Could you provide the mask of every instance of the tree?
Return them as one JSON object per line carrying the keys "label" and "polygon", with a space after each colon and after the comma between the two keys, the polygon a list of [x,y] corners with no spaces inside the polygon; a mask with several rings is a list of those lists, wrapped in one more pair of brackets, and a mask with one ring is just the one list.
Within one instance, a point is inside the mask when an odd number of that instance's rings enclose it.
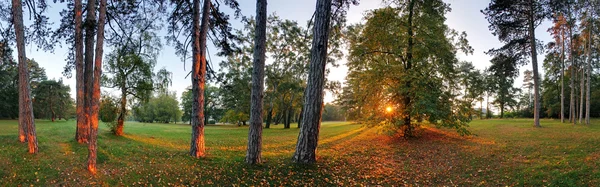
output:
{"label": "tree", "polygon": [[154,89],[166,93],[171,82],[171,73],[164,68],[158,71],[155,76],[153,70],[156,63],[156,59],[162,47],[160,39],[156,33],[160,28],[160,23],[162,8],[156,1],[137,0],[130,3],[125,1],[121,2],[111,3],[110,9],[112,10],[109,22],[108,42],[116,48],[107,56],[106,75],[103,79],[103,86],[111,88],[117,88],[120,92],[120,112],[114,133],[115,135],[119,136],[123,135],[124,122],[127,114],[128,97],[132,97],[141,102],[147,102],[151,95]]}
{"label": "tree", "polygon": [[247,152],[245,160],[247,164],[256,164],[261,162],[262,142],[263,107],[264,89],[264,69],[266,57],[266,39],[267,17],[267,0],[257,0],[256,13],[256,19],[255,40],[253,62],[252,85],[250,115],[250,127],[249,131]]}
{"label": "tree", "polygon": [[181,107],[183,110],[182,117],[182,121],[184,122],[188,121],[191,125],[191,121],[192,103],[193,101],[191,89],[189,86],[185,91],[182,92],[181,101]]}
{"label": "tree", "polygon": [[90,124],[88,148],[88,169],[92,174],[96,174],[97,145],[97,134],[99,118],[100,88],[100,81],[102,74],[103,47],[104,35],[104,29],[106,17],[106,8],[107,0],[100,0],[99,10],[99,14],[97,30],[97,41],[95,49],[95,61],[93,74],[94,80],[93,78],[92,93],[93,93],[91,98],[90,113],[91,118],[89,121]]}
{"label": "tree", "polygon": [[345,116],[344,113],[339,105],[331,104],[329,103],[324,105],[324,109],[322,119],[322,121],[343,121],[345,120]]}
{"label": "tree", "polygon": [[[18,64],[12,58],[12,52],[9,48],[4,50],[4,55],[11,55],[3,58],[3,62],[0,66],[0,117],[14,119],[18,118],[19,114],[19,77]],[[39,84],[47,79],[45,69],[40,67],[36,61],[32,59],[28,59],[27,61],[29,73],[29,80],[32,90],[35,90]]]}
{"label": "tree", "polygon": [[127,114],[127,97],[132,96],[142,102],[146,102],[152,93],[153,87],[153,75],[152,70],[154,66],[154,60],[145,58],[141,55],[134,53],[119,51],[114,51],[107,56],[107,63],[105,67],[106,73],[103,79],[103,85],[106,87],[119,89],[121,94],[120,97],[119,110],[120,112],[117,121],[117,125],[114,134],[119,136],[123,134],[124,121]]}
{"label": "tree", "polygon": [[158,92],[156,96],[150,98],[148,102],[142,102],[133,108],[133,112],[136,119],[141,122],[147,122],[151,123],[155,122],[166,123],[181,121],[182,113],[179,107],[179,103],[174,93],[162,92]]}
{"label": "tree", "polygon": [[[411,1],[399,6],[404,8],[388,7],[375,10],[366,16],[367,21],[364,26],[352,26],[348,28],[347,36],[350,49],[347,66],[349,71],[346,81],[346,86],[343,90],[340,102],[352,117],[368,124],[381,124],[388,132],[410,138],[416,136],[415,129],[424,123],[430,123],[440,127],[447,127],[456,129],[460,134],[467,134],[466,125],[470,121],[473,110],[468,94],[464,94],[465,100],[459,97],[462,86],[471,84],[468,77],[470,70],[465,75],[465,80],[461,81],[460,66],[455,54],[460,51],[467,53],[472,53],[472,49],[468,44],[465,33],[459,33],[444,24],[445,15],[449,9],[449,5],[440,1],[431,2],[427,1]],[[471,90],[465,90],[469,93],[475,93]],[[406,9],[404,5],[410,5]]]}
{"label": "tree", "polygon": [[76,117],[77,115],[76,135],[75,139],[80,143],[85,143],[89,138],[85,137],[87,128],[85,123],[84,104],[84,79],[83,44],[83,40],[82,7],[82,0],[74,0],[74,30],[75,34],[74,39],[74,57],[76,73]]}
{"label": "tree", "polygon": [[[192,42],[192,91],[193,95],[192,116],[192,137],[190,147],[190,155],[196,158],[205,157],[204,128],[204,87],[206,80],[207,65],[206,60],[206,46],[210,20],[211,34],[215,36],[213,42],[217,47],[221,49],[220,55],[227,55],[234,51],[236,47],[229,41],[236,38],[230,32],[231,28],[228,20],[230,18],[220,11],[218,6],[212,6],[211,0],[204,1],[202,8],[202,14],[200,14],[200,0],[186,1],[181,0],[171,1],[175,6],[171,15],[168,19],[169,23],[168,30],[172,35],[168,37],[168,41],[173,42],[178,54],[182,56],[183,61],[187,60],[188,47]],[[235,10],[235,16],[239,17],[241,11],[237,0],[222,0],[224,4]],[[184,42],[179,41],[180,31],[192,31],[187,36]],[[190,23],[190,17],[192,18]]]}
{"label": "tree", "polygon": [[491,53],[508,50],[513,50],[510,52],[515,52],[517,59],[515,62],[524,63],[523,61],[525,56],[530,56],[532,65],[534,88],[534,127],[541,127],[540,122],[540,81],[538,69],[537,54],[537,46],[535,34],[535,29],[546,17],[546,9],[549,2],[546,0],[493,0],[486,9],[481,11],[483,13],[490,24],[489,28],[495,36],[498,36],[499,40],[506,44],[499,49],[491,50]]}
{"label": "tree", "polygon": [[316,162],[316,151],[320,126],[323,99],[325,67],[327,58],[327,54],[328,38],[331,12],[332,2],[331,0],[317,0],[315,15],[315,26],[313,31],[314,35],[312,44],[308,82],[306,90],[303,119],[301,129],[299,134],[295,152],[292,161],[299,163],[312,163]]}
{"label": "tree", "polygon": [[38,146],[32,104],[30,93],[31,90],[29,82],[29,72],[27,68],[27,65],[25,49],[25,36],[23,22],[22,1],[18,0],[12,0],[12,14],[17,46],[18,55],[19,83],[19,141],[24,142],[27,138],[29,154],[30,153],[34,154],[38,152]]}
{"label": "tree", "polygon": [[550,33],[554,36],[555,42],[549,45],[550,49],[560,47],[560,113],[561,123],[564,123],[564,88],[565,56],[565,47],[567,40],[566,33],[567,35],[568,29],[567,22],[565,17],[563,13],[559,13],[553,20],[554,26],[549,29]]}
{"label": "tree", "polygon": [[492,78],[495,90],[496,99],[494,101],[495,104],[499,105],[500,113],[500,118],[504,118],[504,111],[507,105],[510,105],[510,103],[517,103],[514,99],[515,95],[515,88],[513,87],[514,79],[518,74],[518,70],[516,66],[516,58],[508,54],[499,54],[491,60],[492,65],[489,67],[490,75],[494,78]]}
{"label": "tree", "polygon": [[46,80],[41,82],[40,82],[36,89],[33,90],[33,99],[34,113],[37,118],[50,118],[54,122],[56,118],[62,119],[66,119],[69,117],[67,115],[74,103],[70,97],[70,87],[63,84],[62,80],[57,81],[55,80]]}

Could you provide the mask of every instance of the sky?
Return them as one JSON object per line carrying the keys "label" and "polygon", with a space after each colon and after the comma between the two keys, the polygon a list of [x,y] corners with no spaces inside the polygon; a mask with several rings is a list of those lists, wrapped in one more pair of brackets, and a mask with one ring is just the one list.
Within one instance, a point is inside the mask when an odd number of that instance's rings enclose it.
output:
{"label": "sky", "polygon": [[[476,68],[482,70],[489,66],[491,57],[485,54],[485,51],[502,46],[496,37],[492,35],[488,28],[489,24],[480,10],[484,9],[490,1],[480,0],[446,0],[452,10],[447,15],[446,25],[460,32],[466,31],[470,45],[474,48],[474,53],[470,55],[458,54],[459,60],[471,61]],[[75,80],[74,76],[70,78],[63,77],[62,73],[66,63],[65,59],[68,53],[68,47],[58,47],[52,53],[38,50],[35,45],[28,45],[26,53],[28,57],[36,60],[45,69],[49,79],[61,79],[71,87],[71,95],[75,99]],[[164,45],[163,49],[158,57],[155,72],[164,67],[173,74],[171,90],[176,92],[178,97],[191,83],[190,77],[185,77],[191,69],[191,63],[187,62],[185,69],[180,57],[176,56],[173,46]],[[267,5],[268,14],[275,13],[283,19],[295,20],[305,24],[315,10],[316,0],[270,0]],[[364,22],[363,17],[365,13],[371,10],[386,6],[381,0],[361,0],[359,6],[351,6],[348,12],[348,19],[349,24]],[[339,59],[338,64],[342,64],[337,68],[333,68],[327,79],[344,82],[347,72],[344,59]],[[254,16],[256,3],[252,0],[239,0],[243,16]],[[59,24],[60,17],[58,13],[61,9],[65,8],[65,4],[51,4],[47,14],[55,25]],[[536,29],[536,37],[545,43],[551,40],[550,34],[545,30],[549,27],[549,23],[544,23]],[[218,50],[209,46],[210,57],[213,61],[213,67],[217,67],[221,59],[214,53]],[[515,86],[520,88],[522,80],[522,72],[531,68],[531,64],[521,67],[519,78],[515,79]],[[543,73],[541,65],[544,58],[543,53],[538,56],[539,70]],[[239,20],[233,20],[233,26],[240,29],[242,25]],[[334,99],[330,93],[325,96],[325,102],[330,102]],[[103,91],[107,91],[116,96],[118,92],[103,88]],[[112,48],[105,46],[104,54],[108,54]],[[159,36],[165,36],[167,32],[161,31]],[[23,18],[28,19],[27,14]]]}

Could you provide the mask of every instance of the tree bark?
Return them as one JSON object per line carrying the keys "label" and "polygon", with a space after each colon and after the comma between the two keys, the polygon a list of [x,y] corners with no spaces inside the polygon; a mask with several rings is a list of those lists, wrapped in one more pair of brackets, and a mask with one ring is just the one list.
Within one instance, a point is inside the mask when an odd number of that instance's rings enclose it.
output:
{"label": "tree bark", "polygon": [[95,0],[88,0],[87,7],[87,13],[85,27],[86,25],[85,40],[85,54],[84,62],[85,60],[84,75],[84,124],[80,130],[79,134],[83,137],[83,142],[89,142],[89,133],[91,113],[91,105],[93,90],[93,79],[94,57],[94,41],[96,23],[95,6]]}
{"label": "tree bark", "polygon": [[304,106],[303,105],[299,114],[299,120],[298,118],[297,128],[301,128],[302,124],[303,114],[304,110]]}
{"label": "tree bark", "polygon": [[273,115],[272,116],[273,108],[273,103],[271,99],[270,104],[267,116],[265,128],[270,128],[271,123]]}
{"label": "tree bark", "polygon": [[35,125],[30,89],[28,65],[25,49],[25,41],[23,19],[22,4],[21,0],[12,0],[12,5],[13,27],[14,25],[18,54],[19,88],[19,121],[20,129],[19,139],[22,143],[26,137],[27,140],[29,153],[34,154],[38,152],[38,146]]}
{"label": "tree bark", "polygon": [[[587,58],[587,66],[586,71],[587,75],[586,92],[586,101],[585,120],[585,124],[588,125],[590,124],[590,108],[591,96],[590,98],[591,90],[591,73],[592,73],[591,69],[592,69],[591,63],[591,58],[592,58],[591,54],[593,38],[591,37],[593,33],[593,23],[594,22],[590,21],[589,36],[589,44]],[[591,16],[593,19],[593,13],[592,11]]]}
{"label": "tree bark", "polygon": [[560,75],[561,85],[560,84],[561,88],[560,102],[561,108],[560,112],[561,123],[563,123],[565,122],[565,118],[564,113],[565,113],[564,108],[564,80],[565,62],[565,39],[564,34],[562,29],[561,31],[562,44],[561,53],[561,71]]}
{"label": "tree bark", "polygon": [[580,85],[580,92],[579,111],[579,121],[578,121],[581,125],[583,118],[584,102],[585,82],[586,78],[585,75],[586,67],[585,69],[585,64],[582,64],[581,72]]}
{"label": "tree bark", "polygon": [[250,121],[250,125],[248,137],[248,143],[247,152],[245,160],[247,164],[256,164],[261,162],[262,140],[263,107],[264,85],[264,69],[266,57],[266,31],[267,9],[267,0],[257,0],[256,11],[256,21],[254,53],[252,81],[251,102]]}
{"label": "tree bark", "polygon": [[529,0],[530,4],[529,25],[529,37],[531,49],[532,66],[534,83],[534,127],[541,127],[540,120],[540,111],[541,107],[540,102],[540,81],[538,69],[537,55],[536,42],[535,34],[534,15],[534,4],[533,0]]}
{"label": "tree bark", "polygon": [[284,110],[285,114],[284,124],[284,128],[287,129],[291,127],[292,112],[293,108],[293,103],[295,95],[293,92],[292,93],[288,107]]}
{"label": "tree bark", "polygon": [[75,37],[74,41],[75,45],[75,58],[76,80],[76,134],[75,138],[77,142],[82,143],[87,143],[87,137],[85,137],[85,133],[83,131],[86,129],[84,121],[85,116],[84,115],[84,73],[83,50],[83,41],[82,8],[82,0],[74,0],[75,24]]}
{"label": "tree bark", "polygon": [[200,158],[205,156],[204,127],[204,94],[206,70],[206,40],[208,29],[208,25],[211,2],[210,0],[204,0],[201,25],[200,24],[200,0],[193,0],[193,26],[192,30],[193,48],[193,61],[192,84],[193,101],[192,110],[192,134],[190,151],[190,155],[196,158]]}
{"label": "tree bark", "polygon": [[122,83],[121,89],[120,110],[119,116],[118,117],[116,126],[114,130],[114,134],[118,136],[122,136],[124,134],[123,132],[124,126],[124,122],[127,111],[126,107],[127,101],[127,92],[125,80],[123,79],[121,85]]}
{"label": "tree bark", "polygon": [[[412,68],[413,48],[412,50],[414,44],[413,39],[414,34],[413,31],[413,12],[415,0],[410,0],[408,7],[409,12],[408,19],[408,25],[407,29],[408,37],[407,53],[406,60],[406,64],[405,71],[410,72]],[[404,134],[405,137],[409,137],[413,136],[413,133],[411,121],[410,107],[411,103],[411,98],[409,94],[404,94],[403,104],[405,108],[404,111],[403,126],[405,127]],[[411,82],[410,77],[406,84],[406,88],[411,90]]]}
{"label": "tree bark", "polygon": [[304,106],[305,110],[303,116],[302,126],[299,134],[295,152],[292,161],[298,163],[312,163],[316,162],[316,152],[321,121],[323,99],[325,70],[327,55],[328,39],[332,0],[317,0],[315,15],[314,33],[311,52],[310,62],[309,77],[307,83]]}
{"label": "tree bark", "polygon": [[88,170],[95,175],[96,171],[97,147],[97,135],[99,119],[100,88],[100,82],[102,71],[103,44],[104,34],[104,30],[106,15],[106,6],[107,0],[100,0],[99,12],[98,25],[97,36],[97,40],[95,52],[95,67],[93,77],[94,77],[92,86],[93,90],[90,109],[91,117],[89,121],[90,125],[89,134],[88,153]]}
{"label": "tree bark", "polygon": [[480,112],[479,116],[480,120],[483,119],[483,109],[482,102],[483,104],[483,99],[481,99],[480,102]]}

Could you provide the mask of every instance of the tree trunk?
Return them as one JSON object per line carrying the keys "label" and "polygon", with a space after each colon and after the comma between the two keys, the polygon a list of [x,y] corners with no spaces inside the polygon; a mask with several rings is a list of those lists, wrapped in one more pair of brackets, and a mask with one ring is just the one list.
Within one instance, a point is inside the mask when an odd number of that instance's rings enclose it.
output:
{"label": "tree trunk", "polygon": [[565,41],[564,32],[563,34],[561,30],[562,45],[561,52],[561,69],[560,78],[561,82],[560,85],[561,89],[560,102],[561,108],[560,113],[561,123],[563,123],[565,122],[565,118],[564,113],[565,113],[564,108],[564,81],[565,61]]}
{"label": "tree trunk", "polygon": [[[408,7],[409,12],[408,19],[408,25],[407,29],[408,37],[407,54],[405,71],[410,72],[412,68],[413,49],[412,49],[414,44],[413,39],[414,34],[413,31],[413,23],[412,25],[413,17],[413,12],[415,0],[410,0]],[[411,103],[411,98],[408,94],[404,94],[403,104],[405,108],[404,111],[403,126],[405,127],[404,134],[405,137],[413,137],[413,131],[411,121],[410,107]],[[406,84],[406,88],[411,90],[411,82],[410,77]]]}
{"label": "tree trunk", "polygon": [[85,55],[84,62],[85,60],[84,77],[84,128],[80,128],[82,132],[78,132],[85,138],[84,142],[88,142],[89,138],[90,117],[92,96],[93,92],[93,80],[94,46],[94,41],[96,21],[95,14],[95,0],[89,0],[87,6],[87,13],[85,27],[86,25],[85,40]]}
{"label": "tree trunk", "polygon": [[100,82],[102,71],[103,44],[104,34],[104,28],[106,16],[106,6],[107,0],[100,0],[98,23],[97,36],[97,40],[95,52],[95,64],[93,84],[92,86],[93,90],[91,106],[91,117],[89,121],[90,125],[89,134],[88,153],[88,169],[91,173],[96,174],[97,143],[97,135],[99,120],[100,87]]}
{"label": "tree trunk", "polygon": [[245,160],[247,164],[256,164],[261,162],[263,117],[264,78],[264,69],[266,57],[266,31],[267,9],[267,0],[257,0],[256,9],[256,25],[254,43],[252,82],[251,100],[250,123],[247,152]]}
{"label": "tree trunk", "polygon": [[503,118],[504,110],[504,104],[500,104],[500,118],[502,119]]}
{"label": "tree trunk", "polygon": [[305,110],[303,116],[302,126],[298,138],[296,149],[293,158],[293,162],[300,163],[312,163],[316,162],[316,152],[320,127],[323,103],[324,81],[328,42],[329,28],[332,0],[317,0],[315,14],[314,33],[311,52],[309,75],[307,83],[304,106]]}
{"label": "tree trunk", "polygon": [[84,73],[83,50],[83,41],[82,8],[82,0],[74,0],[75,24],[75,40],[74,38],[75,46],[75,58],[76,80],[76,134],[75,138],[77,142],[82,143],[87,143],[87,139],[85,131],[87,128],[85,123],[84,108]]}
{"label": "tree trunk", "polygon": [[304,106],[303,105],[299,114],[299,120],[298,118],[297,128],[301,128],[302,124],[303,114],[304,110]]}
{"label": "tree trunk", "polygon": [[483,109],[482,102],[483,104],[483,99],[481,99],[480,102],[480,116],[479,114],[480,120],[483,119]]}
{"label": "tree trunk", "polygon": [[536,44],[534,18],[534,4],[533,0],[529,0],[530,4],[529,25],[529,37],[531,49],[532,66],[534,83],[534,127],[541,127],[540,120],[540,111],[541,107],[540,102],[540,81],[538,69],[537,54]]}
{"label": "tree trunk", "polygon": [[586,77],[585,76],[585,70],[586,72],[585,64],[582,64],[581,67],[582,67],[581,69],[580,88],[580,92],[579,111],[579,121],[578,121],[581,125],[583,118],[584,102],[585,82]]}
{"label": "tree trunk", "polygon": [[121,84],[122,84],[121,88],[122,88],[121,94],[120,107],[120,112],[118,117],[116,126],[113,133],[118,136],[122,136],[124,133],[124,122],[126,115],[127,111],[126,107],[127,101],[127,90],[125,87],[125,80],[123,79]]}
{"label": "tree trunk", "polygon": [[192,30],[193,48],[193,61],[192,84],[193,101],[192,110],[192,134],[190,152],[190,156],[197,158],[205,157],[204,126],[204,94],[206,70],[206,40],[208,29],[208,25],[211,2],[210,0],[205,0],[203,5],[201,26],[200,23],[200,0],[193,0],[193,26]]}
{"label": "tree trunk", "polygon": [[[587,58],[587,67],[586,69],[587,73],[586,94],[586,103],[585,120],[585,124],[588,125],[590,124],[590,108],[591,96],[590,98],[591,90],[591,72],[592,74],[591,68],[592,70],[591,61],[591,57],[592,59],[591,53],[593,38],[591,37],[593,33],[593,22],[590,21],[589,36],[589,44]],[[591,17],[593,18],[593,13],[591,13]]]}
{"label": "tree trunk", "polygon": [[33,154],[38,152],[38,145],[35,126],[31,96],[30,95],[30,87],[28,65],[25,49],[25,41],[23,19],[22,4],[21,0],[12,0],[12,13],[18,52],[19,89],[19,121],[20,129],[19,139],[22,143],[26,137],[28,144],[28,151]]}
{"label": "tree trunk", "polygon": [[272,116],[273,108],[273,103],[274,102],[270,101],[270,104],[267,116],[265,128],[270,128],[270,125],[272,120],[273,114]]}
{"label": "tree trunk", "polygon": [[275,116],[275,118],[274,125],[278,125],[281,121],[282,117],[282,110],[281,110],[277,112]]}
{"label": "tree trunk", "polygon": [[492,118],[490,117],[492,116],[488,114],[490,114],[489,105],[489,93],[487,93],[486,96],[487,97],[486,100],[486,119]]}
{"label": "tree trunk", "polygon": [[295,95],[296,94],[292,93],[289,104],[286,110],[284,110],[285,114],[284,124],[284,128],[287,129],[291,127],[292,112],[293,108],[293,103]]}

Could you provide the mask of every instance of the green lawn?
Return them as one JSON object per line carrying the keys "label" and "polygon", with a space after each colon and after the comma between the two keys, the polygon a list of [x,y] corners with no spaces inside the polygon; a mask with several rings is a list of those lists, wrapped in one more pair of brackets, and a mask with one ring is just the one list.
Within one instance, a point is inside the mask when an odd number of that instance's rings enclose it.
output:
{"label": "green lawn", "polygon": [[110,134],[105,126],[101,125],[99,135],[98,165],[99,171],[95,177],[86,171],[87,146],[79,144],[73,140],[75,129],[74,121],[60,122],[36,121],[40,153],[35,155],[28,154],[26,145],[17,142],[17,121],[0,121],[0,186],[13,186],[17,184],[41,186],[52,185],[71,186],[94,185],[145,185],[149,186],[182,185],[287,185],[367,185],[468,186],[522,186],[600,186],[600,145],[600,121],[594,120],[591,126],[561,124],[556,120],[542,120],[543,128],[533,128],[531,119],[506,120],[475,120],[469,129],[476,135],[471,137],[460,137],[450,130],[427,128],[421,130],[420,139],[410,140],[379,134],[379,130],[345,122],[327,122],[322,125],[318,151],[319,159],[318,164],[310,166],[293,164],[290,160],[298,134],[298,128],[284,129],[279,125],[263,131],[263,165],[250,166],[243,163],[247,136],[247,127],[228,126],[207,126],[206,133],[208,156],[202,159],[195,159],[188,156],[190,126],[178,124],[160,124],[126,123],[124,137],[117,137]]}

